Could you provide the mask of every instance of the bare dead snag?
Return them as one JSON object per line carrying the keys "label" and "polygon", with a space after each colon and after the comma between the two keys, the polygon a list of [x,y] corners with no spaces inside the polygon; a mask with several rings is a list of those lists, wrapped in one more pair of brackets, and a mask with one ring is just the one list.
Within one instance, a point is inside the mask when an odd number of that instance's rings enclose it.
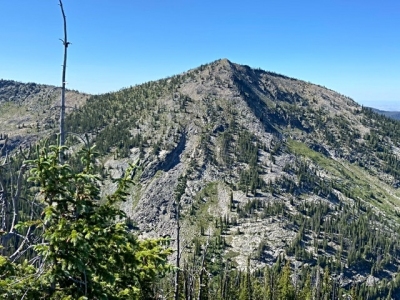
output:
{"label": "bare dead snag", "polygon": [[[15,226],[18,222],[19,212],[18,208],[21,195],[23,181],[24,175],[27,169],[27,164],[22,164],[18,172],[18,176],[14,190],[12,183],[11,185],[10,192],[7,191],[0,180],[0,214],[2,222],[1,223],[0,233],[1,233],[0,241],[0,245],[5,247],[9,239],[13,236],[18,235],[15,231]],[[8,211],[9,203],[8,195],[11,195],[12,215],[11,223],[7,225],[6,218],[6,212]],[[5,172],[12,173],[11,169],[6,168],[9,164],[9,157],[7,152],[4,159],[0,166]],[[0,150],[0,157],[2,156],[7,142],[7,138]],[[30,155],[30,151],[28,155]]]}
{"label": "bare dead snag", "polygon": [[22,182],[27,166],[28,165],[24,164],[20,167],[19,174],[17,179],[17,183],[15,192],[13,196],[12,195],[13,213],[13,220],[12,220],[10,232],[12,233],[14,230],[14,228],[18,221],[18,210],[19,200],[21,192],[22,186]]}
{"label": "bare dead snag", "polygon": [[0,159],[3,155],[3,151],[4,153],[8,140],[8,136],[7,138],[6,136],[5,141],[3,145],[0,149]]}
{"label": "bare dead snag", "polygon": [[[6,212],[7,208],[6,195],[6,191],[0,179],[0,209],[1,225],[0,229],[1,233],[5,232],[6,228]],[[2,158],[8,139],[7,136],[3,145],[0,149],[0,158]],[[5,155],[4,161],[0,163],[0,168],[4,168],[6,164],[7,159],[7,155]]]}
{"label": "bare dead snag", "polygon": [[[24,252],[23,249],[24,247],[26,242],[28,242],[32,227],[29,227],[27,231],[23,240],[17,250],[11,255],[10,255],[9,259],[13,260],[14,261],[22,256],[22,254],[26,252],[26,249]],[[30,246],[28,249],[31,248]]]}
{"label": "bare dead snag", "polygon": [[6,192],[1,184],[0,197],[0,202],[2,211],[1,212],[3,221],[1,231],[7,232],[7,227],[10,228],[7,233],[0,237],[0,244],[5,247],[9,239],[13,236],[20,236],[15,230],[15,226],[18,222],[19,214],[19,210],[18,210],[22,187],[24,175],[27,169],[27,165],[23,164],[20,168],[16,184],[15,192],[11,194],[12,214],[12,218],[11,223],[8,227],[5,221],[6,217],[5,211],[7,210],[7,199]]}
{"label": "bare dead snag", "polygon": [[178,184],[175,191],[175,198],[176,220],[176,252],[177,254],[175,268],[176,266],[175,280],[174,295],[174,299],[177,300],[179,299],[179,291],[180,277],[179,279],[180,273],[180,263],[181,253],[180,242],[181,244],[180,237],[180,201],[185,192],[187,180],[186,176],[181,176],[178,180]]}
{"label": "bare dead snag", "polygon": [[[66,17],[64,12],[63,5],[61,0],[59,0],[59,3],[61,10],[63,18],[64,35],[64,39],[59,39],[62,41],[64,48],[64,57],[63,61],[62,80],[61,98],[60,117],[60,132],[59,130],[60,138],[60,146],[63,146],[65,143],[65,131],[64,127],[65,111],[65,94],[66,76],[67,54],[67,50],[70,43],[68,42],[67,37],[67,28]],[[62,163],[62,152],[60,152],[60,157],[59,155],[60,163]]]}
{"label": "bare dead snag", "polygon": [[7,205],[5,191],[4,187],[0,180],[0,215],[1,221],[0,230],[0,234],[1,234],[5,233],[6,229],[6,217]]}
{"label": "bare dead snag", "polygon": [[201,265],[199,277],[199,287],[198,300],[200,300],[202,299],[204,295],[202,294],[203,292],[203,288],[202,290],[203,284],[203,277],[206,272],[205,265],[206,256],[209,244],[211,233],[209,229],[209,231],[207,241],[207,242],[204,248],[203,252]]}
{"label": "bare dead snag", "polygon": [[[12,200],[13,212],[13,218],[11,223],[11,227],[9,233],[13,234],[15,225],[18,223],[18,215],[19,199],[20,199],[24,175],[27,169],[27,165],[26,164],[22,164],[19,170],[19,172],[16,184],[16,188],[11,200]],[[30,153],[30,149],[28,155],[29,158]],[[22,154],[22,150],[21,148],[21,152]]]}

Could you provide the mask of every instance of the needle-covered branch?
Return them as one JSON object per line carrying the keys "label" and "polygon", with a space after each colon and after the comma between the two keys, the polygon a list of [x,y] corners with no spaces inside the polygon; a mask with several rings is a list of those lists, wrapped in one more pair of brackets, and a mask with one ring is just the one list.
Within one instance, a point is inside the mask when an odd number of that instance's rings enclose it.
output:
{"label": "needle-covered branch", "polygon": [[[40,186],[40,200],[45,208],[39,220],[19,224],[20,227],[34,228],[42,230],[42,240],[34,246],[27,244],[29,249],[34,250],[39,259],[30,260],[35,263],[16,264],[11,261],[28,248],[18,249],[10,258],[0,257],[0,273],[9,271],[8,276],[0,279],[0,296],[20,299],[26,292],[29,299],[72,297],[74,299],[101,299],[106,295],[106,299],[135,299],[141,297],[151,297],[151,286],[156,279],[172,269],[167,260],[171,250],[165,247],[165,240],[138,240],[136,236],[130,232],[125,222],[126,215],[119,207],[120,201],[126,201],[127,190],[132,182],[130,178],[131,170],[127,171],[126,176],[119,180],[117,190],[101,201],[99,176],[93,173],[93,163],[96,154],[93,147],[79,152],[85,169],[81,172],[75,173],[69,165],[60,163],[58,159],[60,151],[65,151],[65,147],[52,146],[43,148],[37,148],[38,158],[27,162],[30,176],[28,180]],[[20,286],[14,286],[13,282],[25,282]],[[25,236],[27,243],[29,234]]]}

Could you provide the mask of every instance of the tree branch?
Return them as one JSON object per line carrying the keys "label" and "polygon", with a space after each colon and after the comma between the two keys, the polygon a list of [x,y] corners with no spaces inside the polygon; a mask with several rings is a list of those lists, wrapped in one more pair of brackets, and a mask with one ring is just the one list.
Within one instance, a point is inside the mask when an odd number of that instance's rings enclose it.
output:
{"label": "tree branch", "polygon": [[18,221],[18,210],[19,198],[21,193],[22,183],[23,176],[27,168],[26,164],[23,164],[20,168],[18,177],[17,182],[17,184],[15,193],[12,197],[13,213],[13,217],[10,230],[10,233],[13,233],[14,229],[15,226]]}

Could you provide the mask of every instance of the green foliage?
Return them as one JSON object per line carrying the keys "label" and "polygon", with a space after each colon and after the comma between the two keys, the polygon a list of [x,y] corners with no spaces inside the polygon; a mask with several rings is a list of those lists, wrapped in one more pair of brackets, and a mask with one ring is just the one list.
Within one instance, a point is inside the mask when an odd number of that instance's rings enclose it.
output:
{"label": "green foliage", "polygon": [[288,261],[285,265],[283,269],[278,282],[279,292],[279,299],[286,300],[294,299],[295,297],[295,293],[294,288],[291,281],[290,274],[290,262]]}
{"label": "green foliage", "polygon": [[[6,274],[0,278],[0,295],[7,299],[18,298],[24,295],[29,299],[135,299],[151,297],[152,285],[158,277],[172,269],[167,262],[167,257],[172,251],[164,246],[164,240],[138,240],[136,236],[129,232],[125,222],[125,213],[117,207],[121,201],[125,201],[130,180],[128,175],[118,181],[117,190],[100,205],[99,177],[92,172],[95,153],[93,148],[81,150],[81,157],[84,168],[82,172],[74,173],[68,164],[60,164],[58,160],[59,152],[66,149],[55,146],[38,149],[38,158],[27,162],[31,167],[29,180],[40,185],[40,200],[44,208],[40,218],[34,225],[41,231],[41,242],[33,246],[37,256],[29,262],[14,263],[5,257],[0,256],[0,274]],[[33,226],[31,222],[18,225],[27,227]]]}
{"label": "green foliage", "polygon": [[260,176],[260,172],[258,164],[258,156],[259,146],[255,138],[251,133],[246,130],[239,132],[237,144],[235,151],[238,161],[248,164],[248,168],[240,171],[239,186],[240,189],[246,192],[251,192],[254,196],[258,189],[264,188],[265,184],[264,180]]}
{"label": "green foliage", "polygon": [[[184,202],[181,219],[198,230],[201,234],[193,239],[193,265],[184,265],[181,293],[187,298],[198,297],[200,276],[205,285],[202,295],[214,299],[287,299],[296,293],[296,299],[312,299],[318,293],[318,299],[341,298],[337,283],[335,288],[334,275],[349,270],[382,278],[396,273],[395,267],[400,261],[399,228],[397,224],[399,213],[393,209],[399,204],[395,191],[400,177],[400,163],[395,148],[400,142],[400,123],[375,114],[369,109],[354,107],[354,117],[325,108],[320,99],[306,99],[308,93],[287,89],[280,84],[272,91],[258,75],[277,77],[283,77],[261,71],[249,71],[248,75],[263,88],[256,91],[239,71],[233,78],[233,83],[267,132],[275,134],[270,144],[261,143],[249,130],[244,129],[246,114],[235,110],[235,101],[206,95],[202,101],[192,101],[189,96],[180,94],[180,85],[198,80],[205,81],[213,78],[213,65],[207,65],[193,72],[107,94],[90,97],[83,108],[69,115],[66,120],[68,131],[88,134],[104,157],[114,152],[114,159],[129,156],[137,150],[149,159],[175,147],[183,127],[194,124],[200,136],[200,159],[190,159],[190,180],[210,163],[222,172],[230,171],[229,187],[242,189],[250,199],[246,202],[235,201],[230,193],[229,215],[215,217],[218,212],[217,185],[211,182],[193,198],[188,215]],[[90,174],[106,175],[105,168],[87,172],[87,163],[70,156],[69,160],[72,170],[67,166],[63,168],[52,162],[46,168],[45,181],[36,180],[23,191],[21,199],[30,197],[26,190],[35,192],[38,184],[47,186],[41,193],[43,213],[37,223],[20,223],[21,232],[34,227],[43,240],[16,264],[4,257],[0,261],[0,285],[6,298],[21,298],[27,290],[27,297],[60,297],[89,288],[88,293],[98,288],[115,295],[120,291],[138,297],[134,289],[142,290],[142,297],[148,297],[158,267],[151,267],[155,272],[146,277],[124,268],[130,264],[140,269],[139,244],[145,250],[161,247],[160,242],[147,244],[127,235],[124,224],[116,225],[126,217],[117,209],[117,202],[124,199],[124,193],[109,198],[100,206],[97,185],[99,178]],[[228,259],[226,238],[235,231],[240,234],[242,218],[268,219],[297,233],[287,245],[285,254],[310,266],[297,275],[295,292],[288,278],[291,271],[279,259],[273,267],[244,273],[235,269],[235,262]],[[397,294],[400,278],[370,287],[355,284],[350,293],[361,299],[378,299]],[[10,160],[7,172],[0,173],[0,180],[7,190],[15,184],[21,159]],[[199,271],[199,259],[209,227],[213,230],[204,270]],[[263,238],[254,257],[269,263],[268,239]],[[33,213],[28,201],[19,202],[22,222]],[[176,202],[184,194],[186,178],[181,177],[175,195]],[[2,251],[3,256],[19,246],[14,236]],[[282,161],[288,161],[283,174],[274,171],[280,169]],[[335,100],[322,97],[335,108]],[[234,251],[228,250],[231,258],[238,254]],[[371,130],[361,130],[360,122]],[[114,258],[113,249],[122,253]],[[218,86],[225,84],[215,76]],[[126,282],[131,286],[127,290],[122,287]],[[187,228],[188,236],[193,234],[192,228]],[[79,179],[70,174],[82,174]],[[310,100],[318,105],[308,106]],[[138,275],[133,279],[126,273]],[[207,75],[200,73],[208,68]],[[6,224],[11,216],[7,214]]]}

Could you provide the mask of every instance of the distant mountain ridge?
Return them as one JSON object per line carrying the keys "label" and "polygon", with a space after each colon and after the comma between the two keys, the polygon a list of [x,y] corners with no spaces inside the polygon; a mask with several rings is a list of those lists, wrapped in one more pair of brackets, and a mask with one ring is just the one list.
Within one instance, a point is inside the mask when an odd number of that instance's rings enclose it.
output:
{"label": "distant mountain ridge", "polygon": [[396,120],[400,120],[400,111],[388,111],[372,108],[370,108],[374,111],[380,114],[384,115],[388,117]]}
{"label": "distant mountain ridge", "polygon": [[[61,88],[49,85],[32,83],[24,83],[11,80],[6,80],[0,79],[0,134],[3,136],[9,136],[10,138],[8,145],[10,150],[20,146],[24,147],[34,143],[45,135],[51,133],[58,124],[59,114],[59,103]],[[85,102],[89,95],[75,91],[67,90],[66,95],[68,109],[66,113],[70,113],[73,109],[78,108]]]}

